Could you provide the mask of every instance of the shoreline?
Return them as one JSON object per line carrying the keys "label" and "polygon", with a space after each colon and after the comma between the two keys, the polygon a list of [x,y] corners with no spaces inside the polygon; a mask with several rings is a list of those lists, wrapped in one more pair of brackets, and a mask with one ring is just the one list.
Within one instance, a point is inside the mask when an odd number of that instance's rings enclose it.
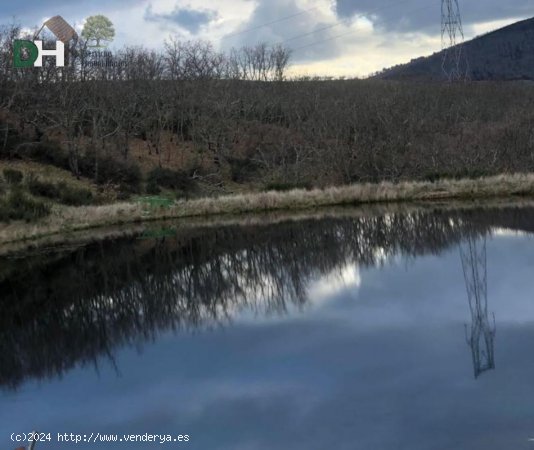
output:
{"label": "shoreline", "polygon": [[499,199],[505,200],[520,197],[534,196],[534,174],[515,174],[471,179],[450,180],[446,179],[432,182],[369,183],[310,190],[295,190],[284,192],[273,191],[176,201],[169,206],[147,206],[135,201],[98,206],[72,207],[54,207],[49,216],[35,223],[13,222],[9,224],[0,225],[0,246],[22,242],[30,243],[45,238],[67,236],[73,233],[102,229],[108,227],[119,227],[173,219],[217,218],[274,212],[284,212],[294,214],[330,207],[420,203],[437,206],[442,202],[456,201],[467,202],[480,200]]}

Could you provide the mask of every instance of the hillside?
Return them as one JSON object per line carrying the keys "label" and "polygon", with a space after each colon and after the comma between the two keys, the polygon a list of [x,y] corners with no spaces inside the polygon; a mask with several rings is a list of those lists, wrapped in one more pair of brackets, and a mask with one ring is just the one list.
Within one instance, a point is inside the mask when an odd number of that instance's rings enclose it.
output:
{"label": "hillside", "polygon": [[[472,80],[534,80],[534,17],[505,27],[478,37],[463,44],[465,53],[469,63],[468,74]],[[442,67],[443,52],[439,52],[427,57],[417,58],[408,63],[383,70],[377,77],[384,79],[423,79],[440,80],[444,78]]]}
{"label": "hillside", "polygon": [[[76,229],[158,218],[302,208],[346,203],[423,198],[429,191],[433,199],[488,196],[487,183],[492,183],[491,195],[532,195],[534,186],[531,175],[512,178],[486,178],[481,187],[456,180],[534,172],[534,156],[532,134],[534,92],[529,84],[495,82],[456,84],[426,82],[401,83],[378,80],[264,80],[233,78],[224,73],[202,74],[187,72],[174,76],[171,58],[141,48],[132,50],[120,72],[113,66],[91,70],[79,61],[63,71],[53,65],[28,71],[6,70],[6,77],[0,73],[0,242]],[[9,47],[5,47],[5,60],[9,60]]]}

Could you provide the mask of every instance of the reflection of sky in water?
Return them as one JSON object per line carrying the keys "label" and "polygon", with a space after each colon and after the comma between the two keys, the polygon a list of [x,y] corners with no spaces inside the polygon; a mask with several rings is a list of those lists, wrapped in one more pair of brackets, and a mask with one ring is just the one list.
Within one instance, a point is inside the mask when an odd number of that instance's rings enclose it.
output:
{"label": "reflection of sky in water", "polygon": [[[14,448],[6,438],[11,432],[35,429],[52,432],[155,433],[190,434],[191,442],[183,448],[200,449],[411,449],[534,449],[526,440],[534,435],[534,354],[529,350],[534,343],[534,294],[531,287],[534,270],[534,244],[531,237],[500,232],[488,241],[488,310],[495,313],[497,324],[495,347],[496,369],[473,379],[470,350],[466,343],[465,328],[470,318],[458,248],[449,249],[438,256],[388,260],[381,269],[364,269],[351,265],[311,283],[309,290],[310,303],[284,317],[253,318],[247,313],[234,318],[232,326],[187,334],[166,334],[154,344],[146,344],[141,354],[130,348],[116,351],[117,374],[112,364],[102,364],[98,373],[90,368],[71,370],[60,381],[27,383],[17,391],[0,393],[0,448]],[[68,444],[45,444],[39,448],[73,448]],[[85,444],[79,448],[105,449],[110,446]],[[153,448],[159,444],[138,444],[131,448]]]}

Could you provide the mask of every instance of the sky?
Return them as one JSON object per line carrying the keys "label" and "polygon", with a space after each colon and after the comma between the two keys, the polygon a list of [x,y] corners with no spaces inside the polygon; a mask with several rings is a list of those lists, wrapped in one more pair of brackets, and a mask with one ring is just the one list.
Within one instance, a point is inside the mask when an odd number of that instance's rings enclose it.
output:
{"label": "sky", "polygon": [[[172,35],[184,40],[202,39],[211,41],[218,49],[227,50],[233,46],[250,45],[260,42],[281,43],[293,50],[292,73],[300,75],[363,76],[419,56],[429,55],[441,49],[440,0],[337,0],[94,0],[90,1],[56,0],[27,0],[23,2],[0,1],[0,25],[14,21],[29,28],[41,25],[44,20],[55,15],[60,15],[81,30],[86,17],[101,13],[112,19],[117,33],[113,46],[142,45],[149,48],[161,47],[165,39]],[[534,15],[532,0],[486,0],[470,1],[460,0],[466,39]]]}

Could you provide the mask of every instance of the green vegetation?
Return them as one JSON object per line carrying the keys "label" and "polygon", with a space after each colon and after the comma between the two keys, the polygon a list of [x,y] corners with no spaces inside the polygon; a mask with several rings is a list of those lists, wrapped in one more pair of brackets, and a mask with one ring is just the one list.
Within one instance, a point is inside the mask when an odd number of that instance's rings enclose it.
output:
{"label": "green vegetation", "polygon": [[27,185],[29,190],[32,195],[46,198],[56,200],[62,204],[75,206],[90,205],[93,201],[93,195],[91,191],[87,189],[73,187],[64,182],[55,183],[43,181],[40,181],[38,178],[32,177],[28,180]]}
{"label": "green vegetation", "polygon": [[92,192],[86,189],[81,189],[70,187],[64,183],[59,183],[58,187],[60,191],[59,201],[66,205],[79,206],[92,204],[93,200]]}
{"label": "green vegetation", "polygon": [[174,204],[173,200],[165,197],[153,196],[148,196],[146,197],[142,197],[138,200],[142,205],[153,209],[156,208],[170,208]]}
{"label": "green vegetation", "polygon": [[[123,193],[123,198],[128,198],[131,194],[140,192],[143,178],[139,166],[108,156],[97,159],[93,153],[89,151],[77,158],[77,168],[76,172],[78,176],[94,180],[98,185],[114,185],[118,187],[119,192]],[[25,144],[17,133],[12,130],[11,135],[14,149],[6,150],[3,155],[0,150],[0,159],[2,156],[16,160],[29,160],[71,171],[72,169],[67,152],[55,142],[49,141],[29,144]],[[0,120],[0,127],[4,125]],[[4,174],[6,180],[9,175]],[[97,160],[99,165],[94,165]]]}
{"label": "green vegetation", "polygon": [[7,168],[9,169],[4,169],[3,174],[6,181],[11,185],[19,185],[23,179],[23,173],[20,171]]}
{"label": "green vegetation", "polygon": [[49,214],[50,210],[49,206],[42,202],[29,197],[25,191],[22,183],[24,176],[22,171],[10,168],[6,168],[2,171],[4,179],[0,179],[0,222],[9,222],[15,220],[22,220],[28,222],[41,218]]}
{"label": "green vegetation", "polygon": [[15,188],[4,198],[0,199],[0,221],[9,222],[13,220],[21,220],[29,222],[42,218],[48,215],[50,211],[49,206],[42,202],[33,199],[27,196],[20,188]]}
{"label": "green vegetation", "polygon": [[[46,217],[61,205],[70,206],[86,206],[101,202],[101,198],[97,198],[91,189],[85,184],[68,178],[72,178],[68,173],[58,169],[51,171],[46,169],[42,170],[39,164],[21,163],[7,166],[1,169],[0,186],[0,222],[22,221],[33,222]],[[65,177],[65,172],[68,179],[61,179]]]}

